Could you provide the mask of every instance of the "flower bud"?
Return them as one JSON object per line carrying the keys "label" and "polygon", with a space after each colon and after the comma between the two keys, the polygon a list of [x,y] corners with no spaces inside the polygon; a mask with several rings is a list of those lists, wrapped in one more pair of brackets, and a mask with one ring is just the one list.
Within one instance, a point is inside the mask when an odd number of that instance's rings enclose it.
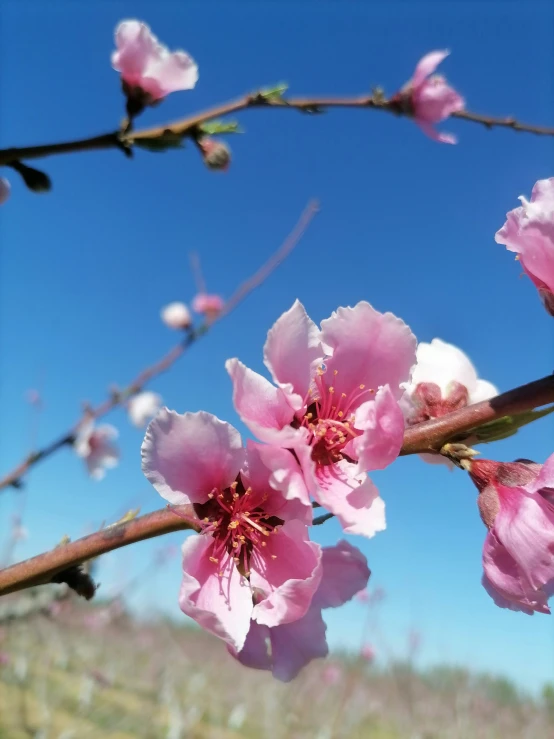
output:
{"label": "flower bud", "polygon": [[221,141],[207,137],[204,137],[198,140],[198,145],[202,153],[204,163],[209,169],[216,170],[220,170],[224,171],[228,169],[231,159],[231,153],[229,147]]}
{"label": "flower bud", "polygon": [[38,193],[49,192],[52,188],[52,184],[48,175],[41,171],[28,166],[18,161],[14,161],[9,164],[9,166],[20,174],[26,185],[32,192]]}
{"label": "flower bud", "polygon": [[169,327],[173,329],[187,329],[192,325],[193,321],[192,317],[186,305],[180,302],[174,302],[167,305],[161,312],[162,321]]}

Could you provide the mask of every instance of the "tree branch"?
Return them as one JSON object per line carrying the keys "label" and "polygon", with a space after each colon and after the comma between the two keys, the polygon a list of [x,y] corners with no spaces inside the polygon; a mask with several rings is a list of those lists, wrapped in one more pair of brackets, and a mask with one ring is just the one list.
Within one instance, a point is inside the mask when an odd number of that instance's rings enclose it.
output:
{"label": "tree branch", "polygon": [[208,332],[212,325],[231,313],[253,291],[266,280],[269,276],[290,253],[298,243],[312,220],[319,210],[319,203],[312,199],[306,206],[297,223],[278,249],[257,272],[240,286],[225,304],[221,313],[217,318],[202,324],[197,329],[192,329],[182,341],[157,362],[139,373],[124,390],[118,390],[96,407],[88,407],[79,421],[68,431],[38,451],[32,453],[7,474],[0,478],[0,491],[10,486],[21,487],[21,477],[33,466],[65,446],[73,444],[77,431],[84,420],[101,418],[117,407],[123,404],[130,397],[140,392],[147,383],[167,370],[200,338]]}
{"label": "tree branch", "polygon": [[[0,571],[0,596],[41,584],[49,583],[61,572],[107,552],[140,541],[175,531],[189,529],[196,530],[191,520],[195,518],[192,506],[181,506],[176,509],[180,515],[168,509],[162,509],[130,521],[119,523],[71,543],[62,546]],[[401,454],[406,455],[427,452],[436,452],[453,437],[483,424],[511,414],[518,413],[554,402],[554,375],[550,375],[486,401],[459,410],[440,418],[419,424],[406,430]],[[330,518],[330,514],[324,514],[313,521],[319,524]]]}
{"label": "tree branch", "polygon": [[[280,96],[268,97],[259,92],[252,93],[185,118],[162,125],[127,133],[115,131],[87,138],[51,144],[23,147],[16,147],[0,150],[0,166],[16,161],[34,159],[60,154],[111,149],[125,149],[132,146],[135,142],[158,138],[169,131],[178,136],[187,136],[194,132],[202,123],[246,109],[258,108],[277,108],[295,110],[308,114],[318,113],[330,108],[368,108],[381,110],[399,116],[406,116],[407,112],[394,99],[388,100],[378,94],[342,98],[330,97],[285,98]],[[481,124],[488,128],[507,128],[515,131],[531,133],[538,135],[554,136],[554,128],[538,126],[522,123],[511,117],[492,117],[461,110],[451,116],[470,122]]]}

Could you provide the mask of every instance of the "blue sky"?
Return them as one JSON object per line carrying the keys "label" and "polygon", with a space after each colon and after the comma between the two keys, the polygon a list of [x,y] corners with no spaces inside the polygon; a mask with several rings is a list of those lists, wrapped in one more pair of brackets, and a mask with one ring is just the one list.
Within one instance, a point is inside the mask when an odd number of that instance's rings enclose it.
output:
{"label": "blue sky", "polygon": [[[268,282],[196,346],[171,372],[152,383],[169,407],[181,411],[205,409],[243,428],[234,412],[224,361],[234,355],[261,372],[263,341],[271,323],[299,297],[317,322],[337,307],[364,299],[403,318],[423,342],[438,337],[464,348],[485,378],[505,390],[553,371],[552,323],[513,260],[493,239],[506,214],[538,179],[552,175],[553,140],[450,121],[443,128],[460,136],[458,146],[440,145],[426,138],[412,122],[371,111],[339,110],[313,118],[290,111],[255,111],[238,115],[247,134],[230,139],[234,159],[228,174],[207,172],[193,147],[162,155],[139,151],[131,162],[115,151],[55,157],[37,162],[54,180],[51,195],[33,196],[12,174],[13,196],[0,212],[1,263],[0,460],[2,473],[28,451],[31,418],[23,394],[41,382],[45,405],[38,436],[43,444],[75,422],[82,400],[101,401],[110,382],[122,385],[171,347],[176,337],[159,322],[160,306],[195,294],[187,254],[199,251],[209,289],[227,296],[278,247],[309,198],[318,197],[323,208],[297,250]],[[140,126],[171,120],[285,79],[292,94],[359,94],[378,84],[391,94],[409,78],[418,59],[430,49],[451,48],[442,70],[465,97],[470,110],[554,126],[554,8],[546,2],[435,3],[307,2],[256,3],[26,2],[4,2],[0,11],[0,146],[18,146],[92,135],[115,128],[124,112],[117,74],[110,67],[113,28],[122,17],[143,18],[166,45],[184,48],[197,60],[201,76],[195,91],[176,94],[141,117]],[[377,649],[403,654],[411,627],[422,632],[421,663],[451,662],[507,674],[532,690],[554,674],[554,626],[551,618],[499,611],[480,586],[481,548],[485,533],[475,505],[476,492],[464,474],[430,466],[415,458],[404,458],[376,477],[388,509],[388,530],[370,541],[356,540],[370,561],[374,582],[388,591],[380,612],[384,643],[375,635]],[[80,461],[67,449],[34,469],[28,478],[25,522],[32,536],[17,552],[23,558],[53,545],[66,533],[74,537],[135,505],[151,511],[162,502],[141,474],[139,453],[142,436],[119,410],[108,419],[120,429],[123,463],[98,484],[86,478]],[[546,419],[514,438],[481,450],[495,459],[530,457],[542,462],[552,451],[553,423]],[[146,567],[160,539],[107,556],[99,575],[106,593]],[[178,617],[179,562],[173,562],[132,596],[141,611],[160,606]],[[358,648],[363,617],[360,606],[352,604],[329,615],[331,645]],[[0,531],[22,499],[10,490],[0,497]],[[341,534],[332,521],[315,533],[320,542],[331,545]]]}

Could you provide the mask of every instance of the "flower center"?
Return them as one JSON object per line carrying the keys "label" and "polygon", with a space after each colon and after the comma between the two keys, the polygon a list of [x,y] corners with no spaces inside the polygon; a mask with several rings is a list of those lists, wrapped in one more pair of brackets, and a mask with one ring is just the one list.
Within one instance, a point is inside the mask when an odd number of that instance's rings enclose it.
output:
{"label": "flower center", "polygon": [[274,516],[268,515],[262,506],[269,496],[256,494],[250,487],[245,489],[240,477],[223,491],[216,488],[209,494],[209,502],[202,504],[196,504],[194,508],[200,520],[202,534],[211,535],[215,541],[211,550],[210,561],[216,564],[230,556],[243,576],[248,577],[250,573],[250,562],[267,544],[268,537],[273,534],[277,534],[284,521]]}
{"label": "flower center", "polygon": [[[321,366],[317,370],[313,382],[314,387],[310,388],[306,399],[307,411],[297,426],[306,428],[310,434],[310,444],[312,448],[312,458],[317,465],[331,465],[345,458],[349,459],[343,450],[350,441],[363,433],[355,428],[355,410],[376,392],[372,389],[366,389],[365,384],[360,384],[349,394],[344,392],[336,393],[333,385],[327,382],[325,367]],[[338,370],[333,370],[333,379],[338,375]]]}

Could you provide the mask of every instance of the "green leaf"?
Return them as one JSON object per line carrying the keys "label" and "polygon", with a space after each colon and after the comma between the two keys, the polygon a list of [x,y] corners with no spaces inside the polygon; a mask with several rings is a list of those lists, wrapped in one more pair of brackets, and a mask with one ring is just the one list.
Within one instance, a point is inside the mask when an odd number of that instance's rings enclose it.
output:
{"label": "green leaf", "polygon": [[237,121],[231,121],[227,122],[218,120],[208,121],[199,125],[198,128],[204,133],[210,135],[238,133],[242,133],[244,132]]}
{"label": "green leaf", "polygon": [[155,138],[141,139],[137,139],[133,140],[133,144],[138,147],[154,153],[164,152],[170,149],[179,149],[184,148],[183,140],[183,136],[167,129],[162,135]]}
{"label": "green leaf", "polygon": [[548,415],[554,411],[554,405],[541,410],[534,410],[503,417],[482,425],[464,433],[465,438],[473,436],[478,440],[475,443],[488,443],[507,438],[516,434],[520,428]]}
{"label": "green leaf", "polygon": [[282,95],[287,91],[288,87],[288,83],[280,83],[275,86],[271,88],[263,89],[259,91],[258,96],[269,102],[280,100],[282,99]]}

